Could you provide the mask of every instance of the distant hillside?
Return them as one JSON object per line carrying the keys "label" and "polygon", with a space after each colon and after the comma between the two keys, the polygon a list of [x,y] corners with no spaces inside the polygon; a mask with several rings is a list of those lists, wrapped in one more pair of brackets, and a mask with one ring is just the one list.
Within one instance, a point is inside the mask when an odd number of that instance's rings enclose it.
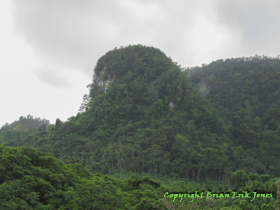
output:
{"label": "distant hillside", "polygon": [[20,139],[22,143],[24,136],[34,133],[39,129],[48,131],[51,127],[49,120],[37,118],[34,118],[31,114],[26,117],[21,116],[18,121],[17,120],[11,123],[11,124],[7,123],[1,127],[0,132],[0,145],[2,144],[6,144],[8,141],[10,146],[15,146],[19,145],[15,142],[10,140],[13,139]]}
{"label": "distant hillside", "polygon": [[27,115],[27,117],[22,116],[17,120],[11,123],[12,124],[7,123],[2,126],[0,130],[13,130],[16,126],[21,125],[23,125],[30,128],[34,128],[36,129],[43,125],[47,125],[46,126],[50,124],[49,120],[37,118],[36,116],[35,118],[31,115]]}

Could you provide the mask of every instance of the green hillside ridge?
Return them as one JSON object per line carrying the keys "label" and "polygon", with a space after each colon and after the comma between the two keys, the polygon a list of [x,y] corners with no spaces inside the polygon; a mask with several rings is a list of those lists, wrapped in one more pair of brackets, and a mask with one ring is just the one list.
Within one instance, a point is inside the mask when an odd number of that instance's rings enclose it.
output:
{"label": "green hillside ridge", "polygon": [[190,80],[195,90],[206,98],[210,100],[213,108],[219,110],[219,114],[227,125],[231,136],[233,155],[235,154],[235,161],[240,168],[259,173],[268,173],[278,176],[280,172],[280,110],[280,59],[254,55],[255,57],[220,60],[204,66],[186,70],[184,72],[186,76],[190,76]]}
{"label": "green hillside ridge", "polygon": [[[31,115],[30,114],[25,117],[23,116],[19,117],[19,119],[9,124],[10,123],[5,123],[0,129],[0,144],[6,143],[4,142],[8,140],[10,143],[10,146],[13,146],[13,141],[10,141],[12,139],[16,139],[20,138],[23,142],[23,137],[24,135],[28,135],[35,132],[39,129],[47,130],[48,132],[52,126],[49,121],[50,120],[45,119],[41,119],[36,117],[35,118]],[[2,136],[1,134],[2,131]]]}
{"label": "green hillside ridge", "polygon": [[41,119],[36,117],[35,118],[31,115],[30,114],[25,117],[23,116],[19,117],[19,119],[9,124],[9,123],[4,124],[1,128],[0,131],[3,130],[12,130],[17,126],[21,125],[25,127],[26,128],[31,128],[32,132],[33,131],[37,129],[41,126],[45,127],[46,126],[50,125],[50,124],[49,120],[45,119]]}
{"label": "green hillside ridge", "polygon": [[6,123],[0,128],[0,132],[4,130],[13,130],[21,134],[25,133],[29,134],[34,132],[41,127],[41,128],[48,129],[51,127],[49,120],[45,119],[41,119],[36,117],[35,118],[31,115],[30,114],[25,117],[23,116],[19,117],[19,119],[9,124],[10,123]]}

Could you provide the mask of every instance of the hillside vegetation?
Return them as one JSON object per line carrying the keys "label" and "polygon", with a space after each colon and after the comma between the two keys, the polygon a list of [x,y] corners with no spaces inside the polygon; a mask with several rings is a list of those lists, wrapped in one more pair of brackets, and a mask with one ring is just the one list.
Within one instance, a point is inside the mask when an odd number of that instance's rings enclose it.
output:
{"label": "hillside vegetation", "polygon": [[[220,190],[243,189],[257,190],[267,193],[276,192],[275,182],[280,172],[280,136],[280,60],[275,58],[260,57],[240,58],[215,61],[208,65],[186,69],[179,66],[158,49],[139,45],[134,45],[109,51],[98,60],[94,70],[92,83],[88,85],[89,94],[85,95],[79,111],[76,116],[71,117],[65,122],[57,119],[54,125],[43,125],[31,132],[23,132],[20,128],[6,129],[0,129],[0,143],[8,146],[34,148],[40,151],[50,153],[65,163],[71,165],[80,164],[86,167],[89,172],[110,175],[114,177],[132,173],[139,174],[152,174],[159,177],[185,179],[189,182],[208,183],[213,183],[217,182],[223,186]],[[253,207],[243,207],[249,205],[269,209],[277,197],[273,193],[273,198],[260,200],[258,204],[249,201],[221,203],[207,200],[196,204],[197,208],[204,206],[210,209],[218,206],[225,209],[240,208],[256,209]],[[165,208],[173,209],[172,204],[177,208],[191,208],[188,200],[181,206],[165,200],[155,205],[164,204]],[[189,185],[183,190],[191,190]],[[163,193],[156,200],[163,198]],[[205,185],[201,190],[207,190]]]}
{"label": "hillside vegetation", "polygon": [[219,110],[219,114],[227,125],[231,140],[232,158],[236,166],[240,169],[246,169],[247,171],[256,172],[259,174],[266,173],[276,176],[280,173],[280,111],[280,60],[278,59],[261,56],[254,56],[256,57],[221,60],[214,62],[206,66],[199,68],[195,68],[184,71],[185,75],[190,76],[192,84],[199,94],[210,100],[213,108]]}
{"label": "hillside vegetation", "polygon": [[158,198],[159,192],[166,190],[164,187],[160,188],[160,184],[148,178],[140,179],[133,176],[129,179],[125,181],[121,181],[99,174],[92,174],[80,164],[74,164],[66,165],[59,160],[55,158],[50,154],[40,152],[33,149],[21,147],[15,148],[0,146],[1,173],[0,176],[0,209],[46,209],[50,210],[61,209],[94,209],[98,210],[115,209],[160,209],[165,206]]}
{"label": "hillside vegetation", "polygon": [[17,141],[17,145],[12,146],[25,146],[37,148],[42,151],[53,153],[57,157],[65,161],[80,163],[95,173],[110,174],[123,171],[158,173],[165,175],[175,174],[178,176],[193,179],[211,177],[209,178],[221,179],[224,167],[231,164],[227,152],[231,143],[226,126],[220,118],[217,111],[211,108],[211,104],[194,92],[188,80],[182,73],[180,68],[176,65],[159,50],[149,47],[135,46],[111,51],[99,59],[95,68],[93,82],[90,86],[90,101],[85,107],[86,111],[78,114],[64,123],[57,119],[55,126],[49,133],[42,128],[36,133],[29,135],[22,141]]}
{"label": "hillside vegetation", "polygon": [[[237,171],[235,174],[237,184],[240,190],[249,190],[256,189],[260,192],[261,189],[264,197],[257,198],[253,197],[245,199],[234,198],[226,199],[215,199],[209,196],[207,199],[207,188],[196,189],[200,194],[204,192],[204,198],[196,198],[192,197],[183,199],[169,196],[180,193],[184,193],[195,194],[195,190],[191,188],[183,182],[179,182],[174,186],[168,188],[158,182],[147,177],[141,178],[134,175],[123,181],[112,178],[107,175],[93,174],[81,165],[76,163],[67,165],[55,158],[50,154],[37,151],[35,149],[22,147],[13,148],[1,145],[0,150],[0,208],[5,210],[20,209],[52,210],[75,209],[83,210],[87,209],[106,210],[121,209],[140,210],[157,210],[180,209],[232,209],[241,207],[248,209],[258,209],[258,206],[262,206],[262,209],[273,209],[275,201],[275,194],[270,194],[271,191],[276,191],[275,179],[269,181],[269,176],[259,176],[255,174],[250,174],[249,178],[243,171]],[[226,191],[232,196],[232,190]],[[211,194],[218,193],[212,190]]]}

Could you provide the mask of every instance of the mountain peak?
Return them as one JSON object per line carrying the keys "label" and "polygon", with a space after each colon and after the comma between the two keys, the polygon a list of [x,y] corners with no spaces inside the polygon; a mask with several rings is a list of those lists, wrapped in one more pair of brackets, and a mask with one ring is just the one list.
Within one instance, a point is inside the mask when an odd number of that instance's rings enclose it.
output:
{"label": "mountain peak", "polygon": [[[128,76],[128,80],[132,80],[136,77],[144,78],[148,84],[158,78],[161,74],[171,68],[176,66],[171,59],[166,56],[163,52],[156,48],[139,45],[134,45],[126,47],[112,50],[108,52],[98,60],[96,67],[95,65],[93,80],[92,89],[98,89],[98,92],[106,92],[109,85],[112,82],[117,78]],[[95,94],[91,92],[91,97]]]}

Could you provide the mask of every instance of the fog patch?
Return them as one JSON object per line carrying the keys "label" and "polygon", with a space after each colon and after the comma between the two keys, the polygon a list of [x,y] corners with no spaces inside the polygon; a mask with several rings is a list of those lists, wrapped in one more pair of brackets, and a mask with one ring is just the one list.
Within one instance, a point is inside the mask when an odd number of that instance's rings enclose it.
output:
{"label": "fog patch", "polygon": [[207,84],[205,83],[207,82],[202,81],[198,84],[198,90],[201,96],[205,97],[209,94],[210,90],[210,86],[209,88]]}

